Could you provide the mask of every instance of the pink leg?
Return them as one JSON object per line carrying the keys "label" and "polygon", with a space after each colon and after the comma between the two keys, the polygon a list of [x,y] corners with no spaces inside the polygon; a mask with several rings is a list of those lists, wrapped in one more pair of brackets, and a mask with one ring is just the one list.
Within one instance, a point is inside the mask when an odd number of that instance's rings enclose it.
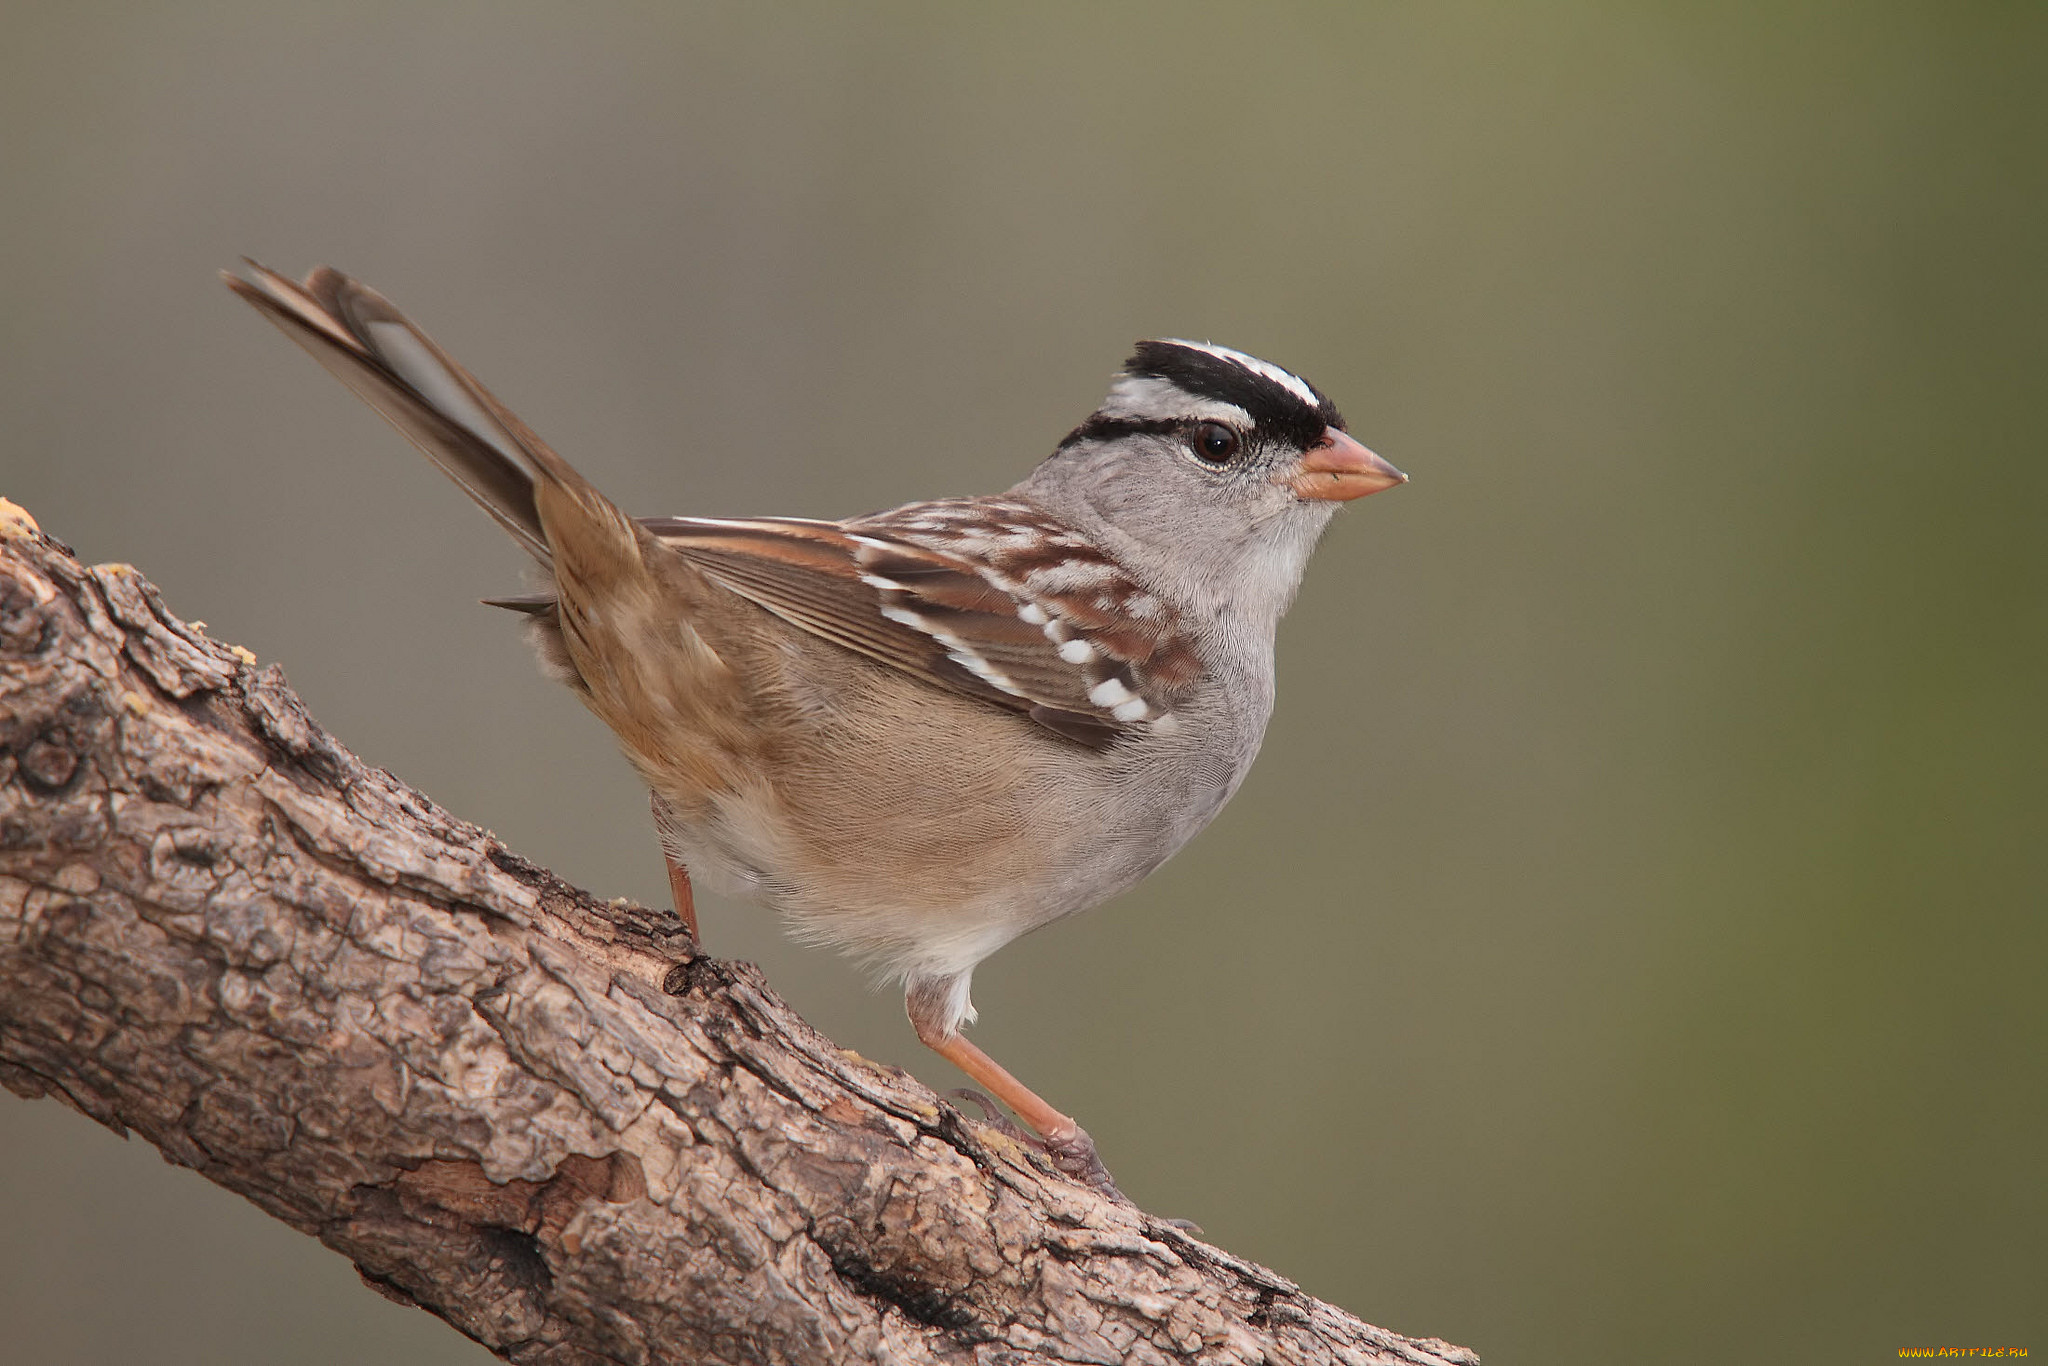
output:
{"label": "pink leg", "polygon": [[[668,857],[664,845],[664,860],[667,868],[673,903],[677,914],[687,926],[693,942],[701,946],[692,885],[687,867]],[[651,799],[658,836],[663,824],[662,806],[657,796]]]}
{"label": "pink leg", "polygon": [[1060,1112],[1018,1080],[1010,1072],[958,1032],[943,1033],[930,1022],[919,1019],[919,998],[914,991],[906,1002],[912,1022],[922,1042],[953,1063],[1011,1109],[1038,1137],[1057,1169],[1120,1202],[1130,1203],[1113,1181],[1099,1157],[1094,1141],[1074,1119]]}

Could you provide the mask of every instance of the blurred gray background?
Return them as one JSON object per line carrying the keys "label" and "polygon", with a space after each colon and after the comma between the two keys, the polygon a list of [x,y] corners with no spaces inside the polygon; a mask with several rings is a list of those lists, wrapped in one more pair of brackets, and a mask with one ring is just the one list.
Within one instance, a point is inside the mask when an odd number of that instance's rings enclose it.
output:
{"label": "blurred gray background", "polygon": [[[1005,950],[978,974],[979,1041],[1091,1128],[1127,1191],[1377,1323],[1474,1345],[1493,1363],[1878,1362],[1911,1345],[2048,1345],[2044,913],[2048,903],[2048,483],[2043,461],[2048,9],[1972,4],[1077,6],[14,5],[0,50],[0,487],[91,560],[133,561],[181,612],[284,667],[317,716],[355,750],[603,896],[666,897],[643,797],[600,727],[532,668],[512,623],[474,600],[518,586],[521,555],[397,437],[216,284],[241,252],[292,272],[330,261],[382,287],[630,510],[832,516],[1008,485],[1090,409],[1136,336],[1214,337],[1309,374],[1414,482],[1339,518],[1281,635],[1281,702],[1259,768],[1215,828],[1133,894]],[[15,1362],[481,1362],[485,1353],[430,1317],[377,1299],[340,1258],[53,1103],[0,1097],[0,1323]],[[753,960],[824,1031],[943,1087],[960,1083],[842,963],[785,944],[765,916],[714,900],[704,910],[710,947]]]}

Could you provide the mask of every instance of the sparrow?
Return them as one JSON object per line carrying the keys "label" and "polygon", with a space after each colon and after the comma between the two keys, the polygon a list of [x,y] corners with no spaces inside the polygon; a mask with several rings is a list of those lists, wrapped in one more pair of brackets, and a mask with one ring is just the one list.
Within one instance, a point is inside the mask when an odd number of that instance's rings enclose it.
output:
{"label": "sparrow", "polygon": [[691,878],[780,912],[796,938],[842,951],[901,988],[917,1037],[1010,1107],[1061,1171],[1121,1200],[1087,1133],[966,1039],[974,967],[1017,936],[1112,898],[1159,866],[1216,816],[1248,774],[1273,707],[1275,629],[1338,505],[1407,480],[1349,434],[1336,406],[1299,375],[1231,348],[1184,340],[1141,340],[1100,405],[1029,475],[1002,495],[925,501],[846,520],[627,516],[379,293],[324,266],[298,283],[251,262],[224,282],[391,422],[537,562],[542,591],[492,602],[522,613],[542,664],[608,726],[647,787],[679,914],[696,934]]}

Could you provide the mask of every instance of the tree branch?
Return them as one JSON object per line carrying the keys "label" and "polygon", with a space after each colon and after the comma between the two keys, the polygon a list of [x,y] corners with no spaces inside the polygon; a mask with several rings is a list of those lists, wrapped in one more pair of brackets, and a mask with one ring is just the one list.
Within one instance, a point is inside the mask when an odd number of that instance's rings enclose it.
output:
{"label": "tree branch", "polygon": [[426,1308],[512,1362],[1476,1362],[1466,1350],[1379,1330],[1304,1294],[1290,1282],[1057,1176],[1034,1151],[965,1118],[908,1075],[833,1046],[785,1007],[750,965],[702,958],[670,914],[591,899],[342,749],[312,721],[279,672],[175,619],[132,568],[82,565],[9,503],[0,502],[0,1081],[22,1096],[53,1095],[122,1134],[130,1132],[351,1259],[375,1289]]}

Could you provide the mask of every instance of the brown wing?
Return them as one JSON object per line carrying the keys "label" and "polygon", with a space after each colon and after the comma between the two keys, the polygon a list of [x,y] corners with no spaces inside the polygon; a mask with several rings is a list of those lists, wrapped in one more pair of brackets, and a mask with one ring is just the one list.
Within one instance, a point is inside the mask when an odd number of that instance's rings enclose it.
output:
{"label": "brown wing", "polygon": [[1064,661],[1077,666],[1092,704],[1125,720],[1163,720],[1201,672],[1200,660],[1179,616],[1163,598],[1130,576],[1106,551],[1032,503],[1012,498],[981,498],[913,504],[849,523],[846,529],[858,535],[884,535],[967,562],[1017,604],[1019,618],[1038,627]]}
{"label": "brown wing", "polygon": [[679,518],[644,520],[647,529],[717,582],[805,631],[943,687],[1024,713],[1056,733],[1100,749],[1137,727],[1173,725],[1169,695],[1184,678],[1163,687],[1120,655],[1117,622],[1079,623],[1064,603],[1020,591],[990,565],[895,534],[877,518],[846,524],[778,519],[738,520]]}

